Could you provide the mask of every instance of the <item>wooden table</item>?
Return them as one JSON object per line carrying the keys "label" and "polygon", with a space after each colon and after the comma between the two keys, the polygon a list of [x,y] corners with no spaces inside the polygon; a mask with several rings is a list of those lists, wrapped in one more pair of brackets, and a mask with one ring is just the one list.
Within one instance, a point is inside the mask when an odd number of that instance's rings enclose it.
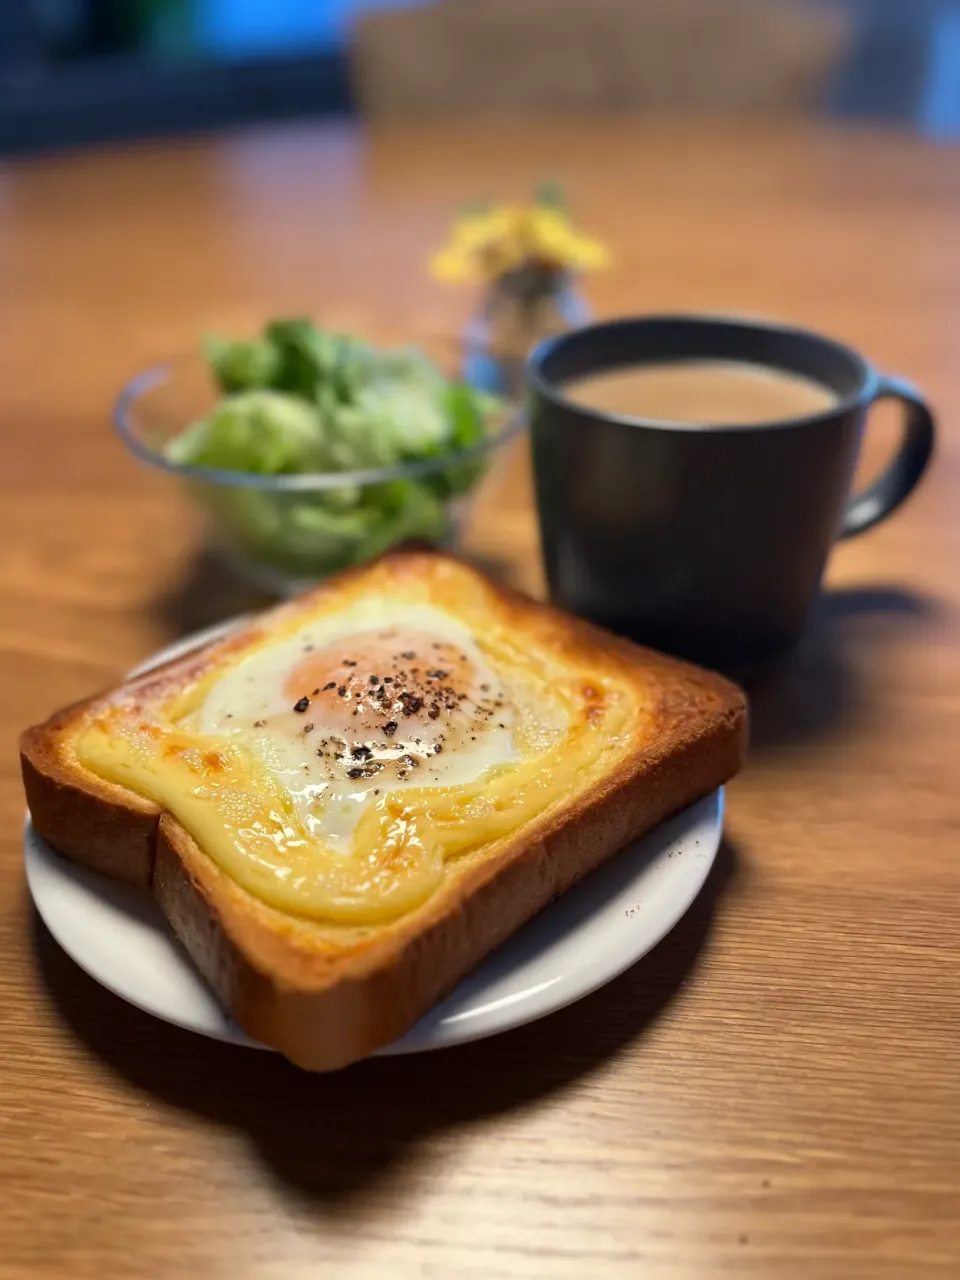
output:
{"label": "wooden table", "polygon": [[[297,127],[234,138],[65,157],[9,167],[0,176],[0,440],[0,603],[3,857],[0,874],[0,1276],[6,1277],[649,1277],[906,1278],[960,1275],[960,255],[960,152],[900,136],[779,127],[569,123],[555,127],[472,127],[365,137],[348,127]],[[728,834],[704,894],[654,953],[603,991],[560,1014],[491,1042],[419,1058],[373,1061],[329,1078],[305,1076],[274,1056],[228,1048],[154,1021],[101,989],[57,949],[29,906],[20,861],[21,793],[12,744],[17,729],[112,679],[163,642],[249,602],[199,550],[198,526],[169,483],[132,465],[110,433],[109,404],[121,380],[144,362],[191,345],[206,328],[245,332],[270,312],[302,310],[379,335],[449,341],[469,304],[426,280],[423,261],[460,204],[478,193],[522,197],[540,174],[564,177],[581,221],[615,246],[618,264],[591,289],[600,313],[694,307],[770,313],[826,329],[926,387],[941,416],[940,454],[921,492],[890,524],[836,551],[824,601],[788,671],[757,694],[750,766],[730,790]],[[489,490],[473,534],[473,547],[515,581],[541,589],[526,469],[520,456]],[[877,466],[896,428],[879,412],[864,467]]]}

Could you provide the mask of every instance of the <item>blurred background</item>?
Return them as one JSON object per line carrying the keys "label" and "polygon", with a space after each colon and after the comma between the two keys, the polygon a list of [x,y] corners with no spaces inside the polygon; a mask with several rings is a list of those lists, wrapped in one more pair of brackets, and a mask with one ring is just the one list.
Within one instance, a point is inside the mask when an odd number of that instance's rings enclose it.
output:
{"label": "blurred background", "polygon": [[775,108],[897,122],[932,137],[955,136],[960,129],[960,0],[596,0],[188,0],[3,0],[0,4],[0,152],[24,155],[74,145],[207,130],[264,119],[357,113],[423,115],[459,112]]}

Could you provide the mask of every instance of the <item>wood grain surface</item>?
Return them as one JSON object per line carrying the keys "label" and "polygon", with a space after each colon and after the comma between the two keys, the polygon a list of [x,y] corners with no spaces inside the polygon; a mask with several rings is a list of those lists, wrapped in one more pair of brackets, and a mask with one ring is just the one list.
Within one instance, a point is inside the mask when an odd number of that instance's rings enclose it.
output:
{"label": "wood grain surface", "polygon": [[[294,127],[229,138],[45,159],[0,171],[0,661],[4,742],[0,788],[0,1277],[281,1277],[755,1277],[893,1280],[960,1275],[960,255],[960,152],[901,136],[783,126],[595,123],[419,129],[365,136],[348,127]],[[170,638],[252,603],[203,549],[196,519],[169,481],[135,467],[110,433],[110,401],[124,377],[149,360],[190,347],[206,328],[249,331],[269,312],[300,310],[377,335],[452,346],[470,300],[429,283],[423,262],[459,205],[478,194],[523,196],[543,174],[564,178],[581,221],[615,246],[616,266],[590,286],[599,313],[694,308],[766,313],[825,329],[926,388],[941,417],[939,455],[920,493],[885,526],[835,551],[824,596],[799,651],[754,694],[755,738],[747,770],[730,790],[727,837],[706,889],[685,919],[651,955],[603,991],[560,1014],[487,1043],[415,1058],[372,1061],[332,1077],[308,1077],[271,1055],[235,1050],[159,1023],[103,991],[60,952],[30,909],[19,856],[23,804],[13,745],[19,728],[106,683]],[[527,462],[519,451],[487,487],[471,534],[474,553],[516,584],[541,589]],[[887,406],[874,416],[863,471],[878,467],[896,436],[896,412]]]}

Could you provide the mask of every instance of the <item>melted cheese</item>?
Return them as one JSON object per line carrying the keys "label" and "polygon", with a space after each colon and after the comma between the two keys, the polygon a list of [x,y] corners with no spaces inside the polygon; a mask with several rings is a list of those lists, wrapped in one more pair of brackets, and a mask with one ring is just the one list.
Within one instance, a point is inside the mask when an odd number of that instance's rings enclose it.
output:
{"label": "melted cheese", "polygon": [[[479,755],[480,774],[465,782],[436,778],[437,785],[364,786],[357,818],[347,840],[324,835],[322,825],[312,824],[290,779],[269,765],[269,757],[241,737],[198,730],[212,685],[211,675],[150,710],[121,700],[102,709],[76,741],[77,760],[97,775],[125,786],[170,811],[226,875],[261,900],[290,914],[342,924],[375,924],[402,916],[427,900],[443,882],[450,867],[469,854],[491,855],[519,829],[580,791],[592,776],[599,776],[623,750],[638,718],[635,697],[628,689],[607,678],[575,676],[544,652],[528,652],[495,635],[478,639],[484,661],[502,682],[513,725],[518,758],[490,765]],[[268,636],[255,653],[275,644]]]}

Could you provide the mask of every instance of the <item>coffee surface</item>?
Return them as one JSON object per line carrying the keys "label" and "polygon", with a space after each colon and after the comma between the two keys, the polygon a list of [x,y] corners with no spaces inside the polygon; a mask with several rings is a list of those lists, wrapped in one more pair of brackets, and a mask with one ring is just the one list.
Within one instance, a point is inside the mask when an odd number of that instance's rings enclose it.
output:
{"label": "coffee surface", "polygon": [[795,373],[746,362],[695,359],[620,366],[591,373],[565,383],[563,389],[567,398],[584,406],[621,415],[700,427],[774,423],[824,412],[838,403],[837,394],[822,384]]}

